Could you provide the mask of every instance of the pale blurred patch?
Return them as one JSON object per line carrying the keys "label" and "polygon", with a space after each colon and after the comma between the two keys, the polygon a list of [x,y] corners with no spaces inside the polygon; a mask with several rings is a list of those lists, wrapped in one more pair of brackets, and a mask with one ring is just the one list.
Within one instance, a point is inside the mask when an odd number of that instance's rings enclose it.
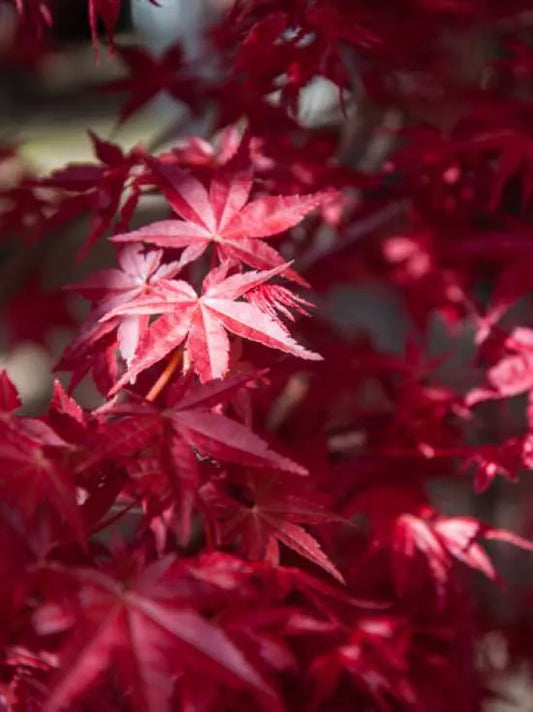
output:
{"label": "pale blurred patch", "polygon": [[51,378],[52,358],[43,347],[33,344],[28,343],[19,345],[9,352],[0,354],[0,369],[5,369],[18,390],[23,403],[39,401],[46,398],[50,392]]}

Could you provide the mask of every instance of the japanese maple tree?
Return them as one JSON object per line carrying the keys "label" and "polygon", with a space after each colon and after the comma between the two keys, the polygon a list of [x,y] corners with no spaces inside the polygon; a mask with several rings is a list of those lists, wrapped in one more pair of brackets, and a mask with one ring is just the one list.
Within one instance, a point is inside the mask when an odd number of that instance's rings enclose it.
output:
{"label": "japanese maple tree", "polygon": [[[260,710],[267,712],[476,712],[498,695],[486,655],[488,633],[506,639],[508,667],[533,660],[528,614],[532,594],[517,577],[505,591],[494,541],[530,568],[533,546],[527,471],[533,469],[533,121],[533,24],[528,0],[234,0],[205,29],[201,53],[192,59],[178,42],[157,56],[122,40],[118,28],[122,0],[83,0],[97,63],[105,51],[125,74],[98,87],[98,96],[117,96],[116,131],[162,94],[180,102],[185,119],[164,128],[150,144],[128,147],[87,127],[94,160],[73,160],[46,175],[21,169],[13,180],[3,178],[20,149],[1,138],[0,161],[1,302],[8,346],[28,339],[43,344],[56,326],[70,329],[71,338],[55,366],[52,396],[44,412],[29,416],[7,371],[0,371],[0,710],[7,712],[230,712]],[[55,0],[1,0],[18,22],[11,41],[0,45],[0,66],[35,71],[54,49],[54,24],[68,6]],[[87,261],[104,242],[115,262],[48,291],[44,258],[71,223],[85,226],[76,264]],[[459,500],[494,502],[515,487],[524,517],[508,528]],[[499,616],[494,596],[512,603],[512,616]],[[100,394],[94,408],[82,400],[87,383]],[[69,307],[84,299],[84,317],[77,325]],[[144,208],[149,200],[159,216],[148,221]],[[437,331],[447,346],[435,349]],[[345,329],[338,311],[349,312]]]}

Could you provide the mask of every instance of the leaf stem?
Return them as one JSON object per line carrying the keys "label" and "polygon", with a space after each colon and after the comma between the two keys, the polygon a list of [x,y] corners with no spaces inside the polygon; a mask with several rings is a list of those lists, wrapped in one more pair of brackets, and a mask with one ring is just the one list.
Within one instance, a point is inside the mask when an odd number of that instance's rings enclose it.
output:
{"label": "leaf stem", "polygon": [[178,349],[174,354],[164,370],[147,394],[145,399],[149,401],[154,401],[166,385],[182,360],[182,349]]}

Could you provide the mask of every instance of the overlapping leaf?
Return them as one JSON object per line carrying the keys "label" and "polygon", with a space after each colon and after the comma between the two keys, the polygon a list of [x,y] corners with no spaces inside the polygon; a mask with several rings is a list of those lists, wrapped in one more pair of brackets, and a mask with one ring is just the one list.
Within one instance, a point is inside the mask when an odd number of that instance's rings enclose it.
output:
{"label": "overlapping leaf", "polygon": [[[249,381],[250,377],[245,376],[210,382],[191,389],[188,378],[169,393],[166,406],[162,409],[148,402],[118,406],[107,414],[122,418],[102,424],[90,441],[92,449],[83,462],[82,469],[90,468],[100,462],[109,460],[131,462],[133,457],[139,459],[139,471],[142,475],[142,458],[139,454],[144,451],[150,452],[158,470],[166,477],[174,506],[174,521],[181,540],[187,542],[190,536],[193,514],[197,507],[199,490],[202,480],[197,454],[223,462],[280,470],[301,475],[307,472],[303,467],[271,450],[266,442],[246,427],[217,411],[214,407],[228,400]],[[317,551],[317,557],[323,562],[327,560],[316,543],[307,536]]]}
{"label": "overlapping leaf", "polygon": [[[117,145],[101,139],[91,132],[89,134],[95,154],[100,163],[72,164],[63,169],[57,170],[48,177],[35,180],[34,184],[41,188],[51,188],[66,192],[67,196],[57,205],[56,212],[47,221],[59,221],[65,212],[70,220],[85,210],[89,210],[92,219],[85,245],[81,252],[82,257],[110,227],[120,207],[126,191],[126,185],[133,167],[139,163],[141,155],[139,149],[135,149],[125,154]],[[139,195],[133,190],[128,203],[128,210],[132,211]]]}
{"label": "overlapping leaf", "polygon": [[[148,566],[128,585],[95,570],[79,570],[76,574],[80,587],[80,601],[70,642],[63,652],[63,660],[68,661],[54,683],[44,707],[45,712],[59,712],[79,697],[113,665],[122,689],[133,709],[145,712],[163,712],[172,710],[175,675],[207,676],[205,684],[219,683],[243,689],[251,693],[262,707],[271,710],[281,709],[276,692],[251,665],[222,629],[196,611],[193,600],[183,601],[176,592],[176,583],[168,569],[173,563],[167,560]],[[42,634],[55,633],[58,625],[57,613],[53,607],[41,609],[37,619],[37,627]]]}
{"label": "overlapping leaf", "polygon": [[75,479],[67,461],[68,445],[52,428],[40,419],[16,417],[12,411],[17,405],[17,392],[4,373],[3,378],[4,405],[5,409],[0,420],[0,467],[3,473],[0,485],[3,500],[17,506],[30,518],[43,507],[47,508],[69,526],[73,537],[83,543],[85,534],[81,518],[81,513],[76,501]]}
{"label": "overlapping leaf", "polygon": [[[223,539],[228,542],[239,541],[243,551],[253,558],[266,557],[275,563],[279,562],[279,542],[315,564],[343,583],[343,577],[322,549],[319,543],[301,524],[317,524],[339,520],[336,516],[319,503],[298,494],[298,488],[285,479],[281,481],[270,477],[250,474],[243,484],[227,482],[225,489],[222,482],[217,491],[212,491],[208,502],[218,510],[223,523],[222,532]],[[207,496],[207,490],[202,496]]]}
{"label": "overlapping leaf", "polygon": [[[323,196],[319,194],[299,196],[267,196],[250,201],[250,192],[252,188],[252,173],[245,169],[238,172],[221,171],[212,179],[208,190],[192,175],[179,168],[151,161],[150,166],[155,179],[170,205],[181,219],[156,222],[129,233],[114,236],[113,240],[119,242],[141,241],[167,248],[185,248],[180,263],[186,264],[198,258],[210,244],[215,244],[220,261],[230,260],[260,269],[268,269],[282,264],[284,260],[275,250],[262,241],[263,238],[277,235],[295,226],[312,210],[318,206]],[[287,272],[294,279],[299,279],[295,273]]]}
{"label": "overlapping leaf", "polygon": [[118,406],[110,414],[127,416],[103,426],[95,442],[94,454],[84,462],[86,466],[111,456],[127,455],[140,451],[156,434],[163,434],[165,425],[171,428],[171,439],[183,440],[190,448],[219,461],[286,470],[298,474],[305,474],[305,469],[288,459],[273,452],[264,441],[243,425],[214,410],[215,406],[226,401],[250,380],[250,376],[236,376],[223,380],[216,380],[190,388],[185,380],[184,388],[169,394],[166,407],[162,409],[148,402]]}
{"label": "overlapping leaf", "polygon": [[[369,492],[361,501],[368,510],[373,525],[376,545],[390,550],[392,571],[398,592],[402,594],[417,591],[421,581],[429,575],[440,605],[445,605],[449,588],[456,585],[455,566],[458,561],[480,572],[493,581],[498,581],[499,577],[489,557],[479,543],[482,539],[504,541],[527,550],[533,550],[533,543],[508,531],[490,527],[474,517],[461,516],[447,517],[435,511],[427,502],[422,494],[413,489],[401,492],[392,488],[382,487]],[[425,570],[417,567],[417,562],[424,562]]]}
{"label": "overlapping leaf", "polygon": [[112,319],[119,315],[143,315],[163,314],[151,324],[139,344],[138,355],[114,387],[113,393],[135,379],[138,374],[159,361],[184,342],[193,367],[203,381],[224,376],[228,370],[229,360],[229,343],[227,332],[304,359],[320,360],[320,356],[297,344],[280,323],[254,305],[238,299],[271,278],[285,271],[286,265],[262,272],[253,271],[226,277],[228,267],[227,263],[211,271],[204,281],[202,294],[198,295],[188,282],[160,280],[151,295],[137,298],[126,304],[112,310],[103,319]]}
{"label": "overlapping leaf", "polygon": [[103,86],[106,91],[128,92],[130,95],[120,112],[119,123],[123,123],[160,93],[165,92],[174,98],[183,102],[194,108],[198,105],[200,79],[189,74],[184,63],[183,53],[180,44],[175,44],[165,51],[161,57],[153,57],[145,50],[140,47],[119,47],[117,53],[128,68],[130,74],[129,78],[116,80]]}

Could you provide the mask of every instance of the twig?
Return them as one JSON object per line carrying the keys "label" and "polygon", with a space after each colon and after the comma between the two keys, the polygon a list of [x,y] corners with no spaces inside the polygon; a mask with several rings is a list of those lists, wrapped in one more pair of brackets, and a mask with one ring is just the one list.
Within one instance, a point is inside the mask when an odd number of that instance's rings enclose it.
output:
{"label": "twig", "polygon": [[183,354],[182,349],[177,349],[166,367],[150,390],[146,396],[146,401],[154,401],[164,388],[179,365],[182,361]]}
{"label": "twig", "polygon": [[408,200],[402,200],[391,203],[378,211],[359,220],[344,234],[343,238],[330,243],[315,245],[305,254],[299,259],[296,266],[299,272],[304,272],[312,267],[320,260],[348,249],[370,233],[382,227],[392,220],[406,215],[409,204]]}

